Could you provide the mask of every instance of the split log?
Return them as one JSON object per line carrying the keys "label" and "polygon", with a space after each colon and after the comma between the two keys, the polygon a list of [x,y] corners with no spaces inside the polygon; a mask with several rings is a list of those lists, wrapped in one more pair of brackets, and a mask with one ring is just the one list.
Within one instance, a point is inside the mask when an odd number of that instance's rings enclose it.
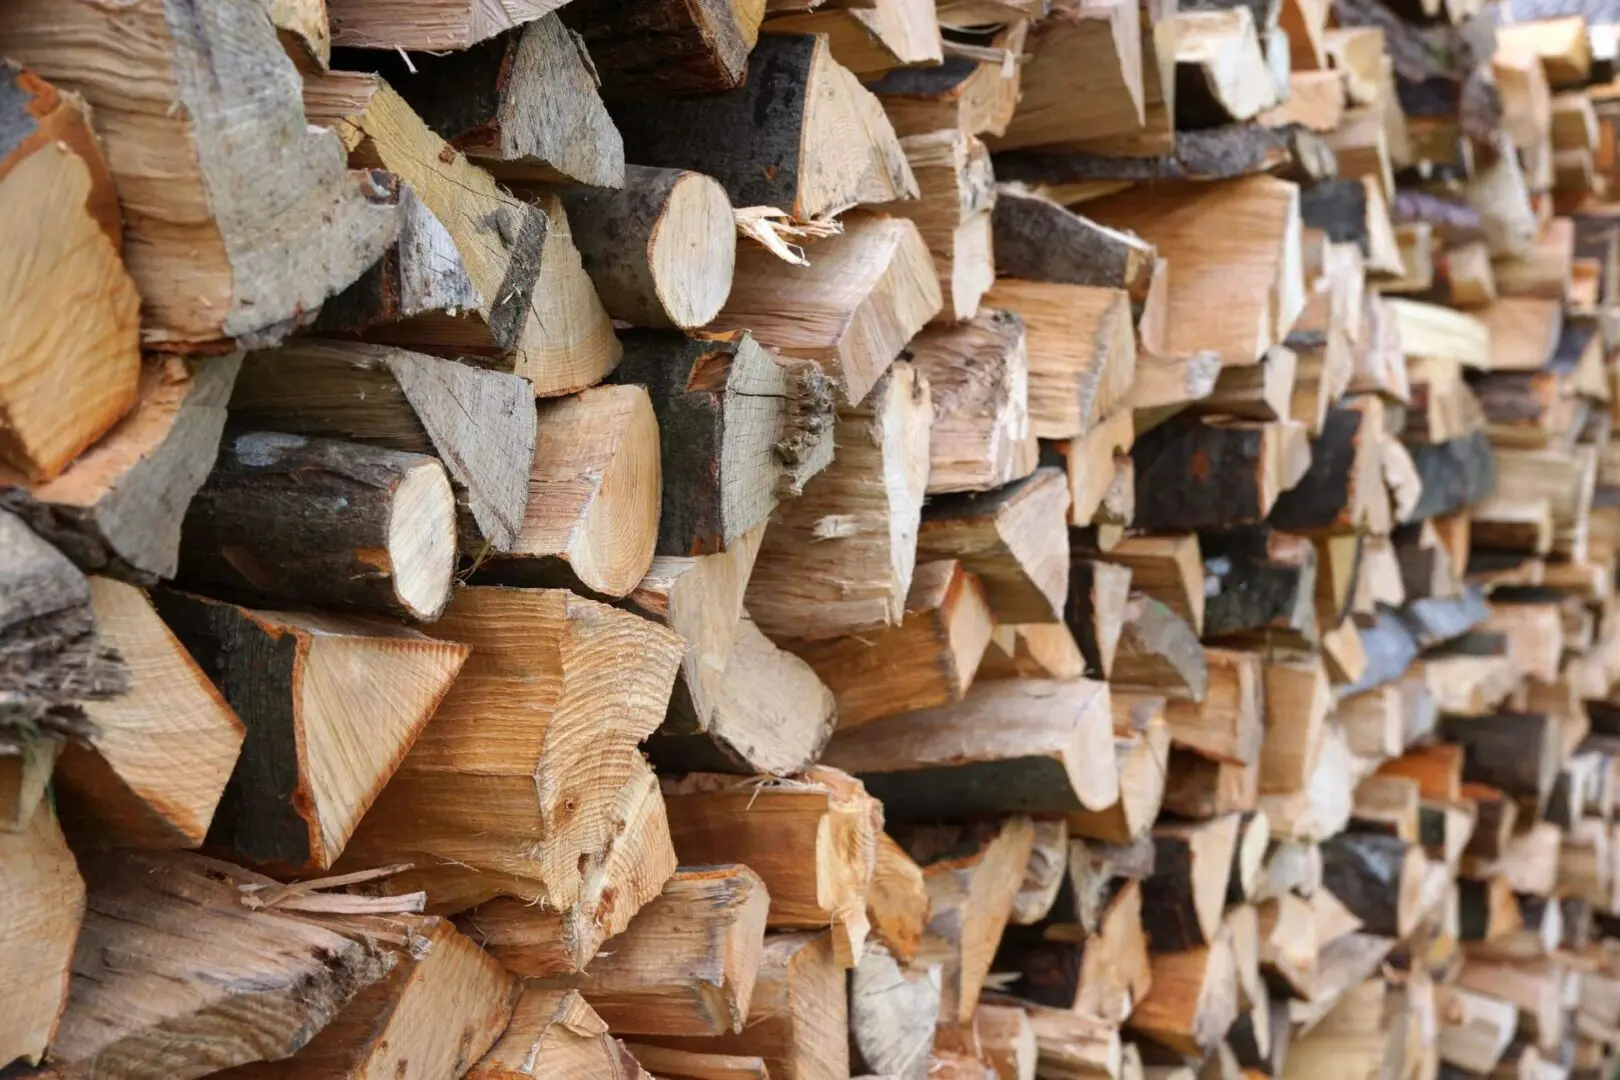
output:
{"label": "split log", "polygon": [[1208,671],[1203,648],[1191,627],[1163,604],[1146,596],[1133,595],[1127,604],[1123,628],[1110,677],[1117,685],[1139,687],[1177,699],[1201,701],[1208,687]]}
{"label": "split log", "polygon": [[576,989],[615,1033],[632,1035],[710,1035],[741,1031],[748,1014],[764,939],[769,898],[761,879],[746,867],[735,865],[678,869],[624,931],[579,974],[549,977],[544,961],[530,971],[521,948],[503,948],[500,919],[514,907],[513,901],[496,901],[467,916],[468,932],[511,972],[541,977],[527,985],[552,989]]}
{"label": "split log", "polygon": [[424,1080],[458,1073],[483,1056],[506,1030],[520,986],[517,980],[443,918],[424,919],[409,939],[409,946],[387,976],[361,991],[339,1015],[292,1057],[242,1066],[230,1072],[230,1080],[283,1080],[312,1074],[348,1080]]}
{"label": "split log", "polygon": [[1464,437],[1438,443],[1408,446],[1422,484],[1422,494],[1410,514],[1412,521],[1453,513],[1488,496],[1495,483],[1496,463],[1487,436],[1481,431]]}
{"label": "split log", "polygon": [[1440,728],[1442,737],[1462,747],[1465,752],[1463,780],[1488,785],[1527,802],[1529,806],[1542,807],[1552,792],[1562,758],[1558,719],[1543,714],[1533,713],[1497,712],[1489,715],[1443,717]]}
{"label": "split log", "polygon": [[848,1006],[843,968],[835,957],[830,932],[774,934],[766,938],[748,1018],[742,1032],[708,1037],[652,1037],[643,1041],[687,1051],[761,1058],[769,1077],[787,1080],[839,1080],[850,1075]]}
{"label": "split log", "polygon": [[1137,237],[1100,225],[1050,199],[1017,184],[1002,184],[997,190],[994,213],[996,268],[1001,276],[1031,281],[1123,289],[1138,299],[1145,296],[1158,257],[1153,247]]}
{"label": "split log", "polygon": [[511,552],[495,554],[481,566],[488,580],[527,586],[570,586],[610,597],[625,597],[643,579],[653,558],[658,535],[662,481],[658,424],[648,392],[638,385],[600,386],[539,406],[537,442],[529,473],[529,495],[523,524]]}
{"label": "split log", "polygon": [[885,832],[879,836],[874,873],[866,892],[866,906],[873,938],[899,962],[908,966],[915,960],[928,917],[929,905],[927,889],[921,867]]}
{"label": "split log", "polygon": [[[1088,1077],[1125,1076],[1126,1062],[1135,1048],[1122,1043],[1118,1026],[1074,1011],[1024,1004],[1037,1044],[1037,1075],[1051,1077],[1055,1080],[1083,1080]],[[997,995],[993,1000],[1007,1005],[1014,1000]]]}
{"label": "split log", "polygon": [[621,187],[569,187],[561,190],[582,260],[610,317],[639,326],[693,328],[710,323],[730,294],[737,242],[730,201],[718,182],[700,173],[632,165],[627,167]]}
{"label": "split log", "polygon": [[[65,9],[31,1],[10,6],[0,21],[0,51],[62,89],[82,94],[92,109],[121,206],[139,209],[126,215],[128,272],[141,292],[143,341],[148,345],[187,351],[230,337],[252,348],[272,344],[289,333],[381,256],[398,229],[397,193],[370,175],[349,173],[337,137],[308,128],[298,98],[299,78],[260,2],[231,0],[203,18],[196,12],[146,2],[109,9],[84,4]],[[133,85],[173,86],[173,98],[162,103],[126,92]],[[148,168],[152,153],[173,164],[169,169]],[[107,56],[118,57],[114,78],[107,78]]]}
{"label": "split log", "polygon": [[[86,860],[87,898],[67,906],[85,911],[79,953],[73,964],[71,1002],[50,1056],[65,1074],[192,1078],[252,1062],[281,1060],[300,1051],[341,1016],[345,1020],[382,981],[391,983],[402,965],[411,967],[410,947],[426,948],[431,919],[365,914],[363,905],[330,913],[262,902],[277,883],[230,864],[183,853],[117,852]],[[510,981],[485,968],[489,983]],[[440,1010],[456,1006],[452,997],[435,1003]],[[81,899],[86,893],[75,877],[72,887]],[[313,893],[317,901],[338,899],[330,894]]]}
{"label": "split log", "polygon": [[478,306],[464,315],[445,312],[371,328],[372,339],[428,350],[488,356],[493,365],[530,379],[541,397],[568,393],[592,385],[613,368],[621,353],[610,323],[572,243],[566,212],[554,196],[539,198],[533,205],[515,200],[499,188],[492,177],[435,135],[380,76],[359,72],[333,72],[305,78],[304,101],[310,120],[338,132],[354,166],[389,171],[408,184],[449,233],[479,299]]}
{"label": "split log", "polygon": [[912,336],[941,310],[943,302],[932,268],[931,259],[916,225],[907,219],[863,214],[844,219],[844,232],[818,241],[809,266],[791,265],[763,247],[751,245],[739,250],[731,293],[712,328],[749,330],[759,342],[784,356],[812,360],[837,384],[840,405],[861,405]]}
{"label": "split log", "polygon": [[560,12],[565,23],[589,49],[595,71],[599,71],[604,95],[611,98],[690,97],[722,93],[741,86],[747,76],[749,51],[754,49],[763,7],[724,1],[647,3],[640,0],[589,0]]}
{"label": "split log", "polygon": [[299,435],[254,431],[225,438],[213,471],[189,505],[182,528],[180,574],[184,581],[256,596],[425,621],[436,619],[449,601],[456,558],[455,498],[445,468],[432,456]]}
{"label": "split log", "polygon": [[465,1075],[470,1080],[533,1080],[557,1074],[588,1080],[623,1080],[636,1074],[625,1065],[628,1049],[609,1033],[607,1026],[576,991],[549,990],[527,983],[521,985],[506,1031]]}
{"label": "split log", "polygon": [[1170,752],[1170,732],[1164,717],[1164,698],[1116,690],[1112,694],[1115,717],[1114,746],[1120,796],[1116,802],[1099,811],[1072,811],[1066,815],[1071,833],[1119,844],[1129,844],[1143,837],[1157,818],[1166,796],[1166,777]]}
{"label": "split log", "polygon": [[938,16],[914,0],[885,0],[870,10],[816,8],[774,16],[762,28],[769,33],[781,32],[826,34],[834,57],[865,81],[878,77],[895,68],[940,64],[944,56]]}
{"label": "split log", "polygon": [[1317,559],[1315,547],[1303,539],[1272,530],[1251,528],[1201,537],[1205,586],[1203,634],[1209,638],[1261,639],[1308,645],[1317,633]]}
{"label": "split log", "polygon": [[934,502],[923,517],[918,534],[917,557],[920,562],[954,558],[983,581],[996,620],[1019,623],[1058,622],[1067,589],[1068,567],[1066,533],[1068,494],[1065,476],[1056,469],[1042,468],[1026,479],[988,493],[945,497]]}
{"label": "split log", "polygon": [[1396,837],[1375,834],[1347,833],[1322,841],[1325,886],[1361,921],[1368,933],[1391,937],[1405,937],[1418,924],[1424,869],[1422,849]]}
{"label": "split log", "polygon": [[1160,951],[1184,950],[1212,944],[1219,929],[1238,840],[1239,816],[1229,815],[1194,825],[1160,825],[1153,830],[1155,849],[1154,874],[1143,881],[1143,929],[1153,949]]}
{"label": "split log", "polygon": [[1137,355],[1129,294],[1119,289],[1003,278],[997,280],[985,297],[985,303],[1012,311],[1021,317],[1027,330],[1030,426],[1042,439],[1071,439],[1081,437],[1123,404],[1131,387]]}
{"label": "split log", "polygon": [[986,308],[968,321],[951,326],[925,328],[907,345],[907,353],[929,384],[934,408],[927,493],[931,495],[993,489],[1029,476],[1038,462],[1038,448],[1029,410],[1028,387],[1030,376],[1023,319],[1013,312]]}
{"label": "split log", "polygon": [[1199,418],[1165,423],[1138,437],[1131,452],[1136,471],[1136,526],[1148,530],[1217,530],[1264,521],[1283,492],[1283,446],[1286,430],[1280,425],[1229,421],[1217,423]]}
{"label": "split log", "polygon": [[1134,1003],[1146,995],[1151,985],[1148,945],[1141,926],[1142,894],[1138,881],[1120,882],[1102,913],[1097,931],[1086,936],[1078,924],[1051,923],[1031,928],[1010,928],[1003,937],[995,964],[997,970],[1017,973],[1018,977],[1008,984],[1008,990],[1020,998],[1053,1008],[1069,1010],[1110,1023],[1121,1024],[1129,1015]]}
{"label": "split log", "polygon": [[1055,901],[1057,893],[1067,879],[1068,827],[1064,820],[1045,820],[1034,822],[1035,835],[1030,861],[1026,867],[1021,885],[1015,898],[1010,920],[1015,925],[1031,925],[1045,918]]}
{"label": "split log", "polygon": [[772,643],[746,615],[737,623],[724,672],[705,679],[707,714],[672,710],[662,727],[645,744],[650,758],[660,766],[682,772],[698,770],[783,776],[804,771],[818,759],[839,715],[835,695],[804,660]]}
{"label": "split log", "polygon": [[1330,408],[1321,433],[1311,440],[1310,466],[1297,485],[1279,495],[1268,520],[1276,528],[1296,533],[1349,530],[1384,525],[1386,533],[1391,513],[1381,471],[1381,410],[1365,411],[1352,408]]}
{"label": "split log", "polygon": [[876,210],[914,220],[932,256],[944,304],[933,322],[960,322],[972,319],[978,312],[981,298],[994,281],[996,269],[992,253],[991,207],[996,198],[989,154],[982,142],[964,130],[952,128],[905,135],[900,140],[920,190],[918,198],[880,204]]}
{"label": "split log", "polygon": [[1290,419],[1300,364],[1299,355],[1291,348],[1278,345],[1268,349],[1262,361],[1253,367],[1228,368],[1221,372],[1210,395],[1192,404],[1193,411],[1202,414],[1226,415],[1262,422]]}
{"label": "split log", "polygon": [[1107,679],[1111,674],[1126,615],[1133,572],[1127,567],[1084,559],[1074,559],[1070,566],[1068,598],[1064,608],[1064,622],[1084,659],[1086,671],[1096,678]]}
{"label": "split log", "polygon": [[[122,237],[113,185],[82,100],[9,63],[0,64],[0,83],[7,91],[0,118],[7,130],[7,146],[0,160],[0,206],[4,206],[8,249],[20,268],[8,278],[1,299],[9,311],[42,313],[44,317],[14,327],[0,360],[0,460],[33,483],[53,479],[119,420],[135,402],[140,372],[139,295],[119,256]],[[48,314],[67,297],[73,297],[72,310]]]}
{"label": "split log", "polygon": [[837,955],[848,967],[858,959],[869,928],[865,911],[865,892],[875,873],[877,844],[882,831],[883,808],[856,780],[834,768],[818,766],[799,777],[768,781],[698,774],[666,783],[666,804],[675,851],[688,866],[741,861],[760,876],[771,897],[768,924],[774,929],[831,928]]}
{"label": "split log", "polygon": [[1231,180],[1263,173],[1283,174],[1292,179],[1331,180],[1335,168],[1331,148],[1318,136],[1298,128],[1276,131],[1245,121],[1207,129],[1187,129],[1175,131],[1173,145],[1168,138],[1154,138],[1155,145],[1132,148],[1143,152],[1120,156],[1108,140],[1068,144],[1072,149],[1049,147],[998,153],[995,158],[998,176],[1005,180],[1049,187],[1056,193],[1085,191],[1088,183],[1112,184],[1155,181],[1205,182]]}
{"label": "split log", "polygon": [[[472,587],[460,589],[433,632],[473,648],[455,684],[345,849],[343,870],[413,862],[417,866],[394,879],[401,888],[423,888],[437,910],[459,911],[500,894],[536,902],[557,919],[559,948],[579,967],[652,896],[675,866],[655,780],[635,748],[660,721],[683,649],[677,633],[565,591]],[[614,695],[595,693],[606,665],[616,670]],[[621,666],[623,656],[637,656],[635,665]]]}
{"label": "split log", "polygon": [[247,861],[289,873],[308,873],[330,867],[432,715],[468,656],[469,648],[378,621],[257,611],[166,589],[154,599],[159,612],[202,669],[210,674],[248,731],[239,760],[209,830],[210,841]]}
{"label": "split log", "polygon": [[231,396],[232,423],[246,429],[344,440],[438,458],[444,465],[456,494],[461,551],[476,556],[487,542],[496,551],[509,550],[522,526],[535,439],[535,413],[531,386],[519,377],[392,348],[348,342],[299,339],[276,351],[251,354],[244,361]]}
{"label": "split log", "polygon": [[633,330],[623,336],[625,356],[614,376],[615,382],[645,386],[658,418],[663,484],[657,553],[666,556],[691,556],[720,551],[769,518],[779,499],[799,495],[808,481],[832,462],[834,413],[831,388],[814,363],[776,359],[745,331],[692,336]]}
{"label": "split log", "polygon": [[939,963],[942,968],[940,1023],[968,1023],[977,1006],[1017,893],[1023,867],[1028,861],[1034,838],[1032,823],[1025,817],[1010,817],[998,823],[969,826],[921,826],[904,832],[898,839],[922,867],[930,901],[930,913],[919,958],[923,963]]}
{"label": "split log", "polygon": [[1111,548],[1103,557],[1131,569],[1131,587],[1164,603],[1190,624],[1195,632],[1203,634],[1206,597],[1205,576],[1197,534],[1176,534],[1172,535],[1127,537]]}
{"label": "split log", "polygon": [[596,60],[553,12],[524,25],[464,49],[418,51],[407,60],[400,53],[380,50],[365,56],[437,135],[503,180],[565,182],[614,188],[626,177],[623,142],[599,96]]}
{"label": "split log", "polygon": [[993,149],[1002,150],[1070,143],[1080,140],[1135,135],[1145,126],[1145,111],[1141,41],[1142,23],[1136,4],[1122,0],[1090,8],[1060,9],[1031,29],[1026,49],[1031,58],[1023,67],[1018,107],[1004,133],[992,142]]}
{"label": "split log", "polygon": [[779,638],[825,639],[900,623],[918,554],[913,545],[928,473],[929,427],[933,413],[928,384],[910,363],[899,363],[883,374],[862,404],[842,407],[831,438],[840,451],[827,468],[808,482],[802,496],[781,505],[766,532],[747,592],[749,611],[766,633]]}
{"label": "split log", "polygon": [[1120,794],[1113,756],[1109,697],[1103,684],[1082,680],[1066,683],[1024,679],[977,684],[961,702],[893,717],[836,733],[822,760],[858,776],[884,805],[887,818],[899,821],[951,820],[979,814],[1031,812],[1053,814],[1086,809],[1100,810],[1114,803]]}
{"label": "split log", "polygon": [[1318,657],[1307,655],[1280,655],[1267,659],[1263,672],[1264,711],[1266,719],[1266,729],[1259,756],[1259,790],[1268,793],[1296,792],[1307,788],[1322,742],[1324,729],[1334,702],[1325,662]]}
{"label": "split log", "polygon": [[940,1017],[940,968],[936,965],[911,969],[902,966],[881,946],[869,948],[850,974],[849,1007],[850,1041],[857,1069],[901,1080],[926,1080],[930,1073],[930,1055]]}
{"label": "split log", "polygon": [[519,0],[491,11],[474,0],[445,0],[424,11],[415,3],[404,9],[379,9],[363,0],[334,0],[329,4],[333,45],[393,50],[404,49],[425,51],[464,50],[479,42],[543,16],[554,7],[548,0]]}
{"label": "split log", "polygon": [[[76,1028],[73,1021],[58,1029],[69,1000],[69,986],[85,903],[85,887],[49,804],[40,803],[19,831],[0,831],[0,928],[0,957],[5,975],[0,981],[0,1006],[8,1020],[0,1037],[0,1053],[9,1063],[19,1059],[25,1064],[40,1064],[50,1046],[54,1060],[71,1060]],[[330,974],[343,962],[335,957],[332,967],[322,972],[318,961],[309,966],[322,974]]]}
{"label": "split log", "polygon": [[96,728],[83,743],[69,742],[56,766],[56,796],[64,821],[83,842],[141,848],[194,848],[203,842],[242,748],[246,728],[211,681],[161,619],[141,590],[110,578],[95,577],[89,584],[101,641],[124,657],[132,672],[129,690],[112,700],[86,702],[84,711]]}
{"label": "split log", "polygon": [[[832,57],[825,36],[770,33],[759,40],[750,59],[757,69],[777,72],[773,80],[752,80],[729,92],[695,99],[651,98],[615,103],[610,110],[623,137],[628,158],[641,164],[706,172],[723,184],[734,206],[775,206],[801,222],[834,215],[854,205],[888,202],[917,195],[916,180],[878,100]],[[743,285],[755,270],[747,257],[739,262],[736,284]],[[781,87],[795,88],[788,98],[777,98]],[[765,341],[763,327],[750,326]]]}
{"label": "split log", "polygon": [[[763,1058],[753,1055],[711,1053],[654,1046],[643,1043],[621,1044],[643,1069],[657,1069],[656,1075],[671,1080],[769,1080],[770,1075]],[[618,1074],[611,1074],[611,1080],[618,1080]]]}
{"label": "split log", "polygon": [[182,516],[175,510],[186,505],[205,479],[213,463],[226,417],[225,408],[240,362],[239,354],[192,362],[173,356],[153,359],[143,366],[139,398],[134,409],[55,480],[28,486],[0,472],[0,507],[14,512],[85,571],[111,574],[143,584],[174,576],[178,562]]}
{"label": "split log", "polygon": [[1177,13],[1173,21],[1176,35],[1176,122],[1179,127],[1198,128],[1248,120],[1277,102],[1276,87],[1263,55],[1259,35],[1264,30],[1256,24],[1251,9],[1240,5],[1219,10],[1196,10]]}
{"label": "split log", "polygon": [[1172,700],[1167,703],[1165,713],[1173,745],[1205,756],[1239,765],[1251,764],[1258,760],[1264,735],[1264,708],[1261,654],[1213,647],[1204,650],[1207,679],[1205,696],[1199,701]]}
{"label": "split log", "polygon": [[811,666],[832,691],[837,703],[837,727],[844,731],[883,718],[960,701],[972,683],[990,635],[992,622],[983,586],[956,561],[927,562],[915,569],[903,619],[897,626],[818,642],[789,642],[789,649]]}
{"label": "split log", "polygon": [[1127,1029],[1179,1053],[1200,1058],[1214,1049],[1234,1022],[1239,1010],[1239,993],[1235,961],[1228,938],[1220,936],[1211,947],[1155,954],[1151,958],[1152,988],[1136,1006],[1126,1024]]}
{"label": "split log", "polygon": [[1085,660],[1066,624],[1039,623],[1035,624],[1002,624],[994,626],[976,677],[983,680],[1028,677],[1068,680],[1085,675]]}

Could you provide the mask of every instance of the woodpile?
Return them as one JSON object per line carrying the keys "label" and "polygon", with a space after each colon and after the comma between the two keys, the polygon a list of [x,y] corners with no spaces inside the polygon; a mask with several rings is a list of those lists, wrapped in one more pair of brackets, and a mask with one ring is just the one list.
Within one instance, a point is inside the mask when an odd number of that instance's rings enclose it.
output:
{"label": "woodpile", "polygon": [[1608,1080],[1620,1066],[1620,399],[1620,31],[1611,5],[1575,0],[783,0],[9,0],[0,11],[0,229],[8,334],[0,343],[0,1074],[71,1080],[637,1080],[1317,1080]]}

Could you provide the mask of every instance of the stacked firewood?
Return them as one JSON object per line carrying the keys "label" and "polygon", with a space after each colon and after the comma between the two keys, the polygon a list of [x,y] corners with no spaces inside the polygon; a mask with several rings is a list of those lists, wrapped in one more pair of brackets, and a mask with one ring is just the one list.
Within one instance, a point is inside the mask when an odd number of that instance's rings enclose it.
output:
{"label": "stacked firewood", "polygon": [[0,1074],[68,1078],[794,1080],[1315,1080],[1317,1076],[1602,1080],[1620,1063],[1620,448],[1620,201],[1620,91],[1609,7],[1566,0],[854,0],[6,0],[0,16],[0,482]]}

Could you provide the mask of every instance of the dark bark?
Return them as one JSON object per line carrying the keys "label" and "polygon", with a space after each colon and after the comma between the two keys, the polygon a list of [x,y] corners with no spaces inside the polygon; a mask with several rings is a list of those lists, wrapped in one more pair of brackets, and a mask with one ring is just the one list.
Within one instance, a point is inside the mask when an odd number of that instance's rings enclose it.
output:
{"label": "dark bark", "polygon": [[1302,545],[1301,558],[1292,561],[1274,560],[1268,555],[1267,530],[1256,528],[1204,535],[1201,540],[1206,589],[1203,636],[1211,639],[1279,634],[1285,637],[1314,638],[1316,631],[1316,555],[1313,547]]}
{"label": "dark bark", "polygon": [[1269,464],[1263,451],[1264,432],[1261,428],[1215,425],[1196,419],[1177,419],[1156,427],[1138,438],[1131,452],[1136,474],[1136,513],[1134,525],[1145,530],[1221,530],[1258,522],[1266,516],[1262,478]]}
{"label": "dark bark", "polygon": [[1323,862],[1323,885],[1364,923],[1364,932],[1385,937],[1399,937],[1401,887],[1408,844],[1395,837],[1362,833],[1341,833],[1320,843]]}
{"label": "dark bark", "polygon": [[722,93],[742,86],[749,73],[750,43],[757,30],[730,0],[574,0],[559,11],[564,24],[581,36],[601,77],[604,99],[640,99],[664,96],[688,97]]}
{"label": "dark bark", "polygon": [[1433,227],[1435,234],[1451,244],[1457,244],[1484,239],[1484,228],[1479,212],[1466,203],[1426,192],[1407,188],[1398,190],[1391,206],[1391,217],[1395,224],[1427,222]]}
{"label": "dark bark", "polygon": [[1367,226],[1367,197],[1365,188],[1359,179],[1328,181],[1300,189],[1300,212],[1304,225],[1324,231],[1329,240],[1338,243],[1355,242],[1365,256],[1369,250],[1369,238]]}
{"label": "dark bark", "polygon": [[998,192],[993,215],[993,244],[996,272],[1002,276],[1027,280],[1126,289],[1134,292],[1146,289],[1156,260],[1151,246],[1136,238],[1098,224],[1044,197],[1005,187]]}
{"label": "dark bark", "polygon": [[1491,715],[1474,717],[1443,717],[1440,726],[1442,739],[1467,747],[1464,774],[1465,781],[1489,785],[1511,796],[1540,802],[1551,792],[1559,764],[1558,722],[1544,714],[1500,712]]}
{"label": "dark bark", "polygon": [[1177,130],[1173,154],[1147,157],[1114,157],[1077,151],[1050,153],[1031,151],[1011,151],[994,155],[994,166],[998,179],[1037,184],[1069,183],[1094,180],[1150,181],[1155,180],[1212,181],[1303,168],[1320,172],[1321,162],[1297,164],[1288,137],[1254,123],[1240,123],[1199,130]]}
{"label": "dark bark", "polygon": [[[1303,533],[1347,530],[1359,524],[1355,519],[1359,499],[1367,497],[1357,487],[1359,461],[1367,451],[1365,441],[1381,436],[1366,414],[1358,410],[1343,408],[1329,408],[1321,433],[1311,439],[1311,463],[1305,474],[1295,486],[1279,495],[1268,519],[1272,526],[1285,531]],[[1375,497],[1384,497],[1380,490],[1373,493]]]}
{"label": "dark bark", "polygon": [[1409,519],[1417,520],[1450,514],[1487,497],[1495,486],[1495,461],[1489,440],[1482,431],[1462,438],[1441,443],[1423,444],[1407,444],[1422,483],[1422,493]]}

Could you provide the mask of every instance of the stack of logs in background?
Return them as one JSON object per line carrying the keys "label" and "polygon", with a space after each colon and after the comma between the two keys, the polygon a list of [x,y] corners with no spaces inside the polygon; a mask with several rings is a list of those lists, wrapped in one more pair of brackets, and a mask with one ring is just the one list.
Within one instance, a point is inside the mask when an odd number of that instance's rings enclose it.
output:
{"label": "stack of logs in background", "polygon": [[1620,1059],[1620,452],[1620,232],[1619,24],[1593,0],[962,0],[4,0],[0,22],[0,1073],[8,1077],[282,1080],[1078,1080],[1610,1080]]}

